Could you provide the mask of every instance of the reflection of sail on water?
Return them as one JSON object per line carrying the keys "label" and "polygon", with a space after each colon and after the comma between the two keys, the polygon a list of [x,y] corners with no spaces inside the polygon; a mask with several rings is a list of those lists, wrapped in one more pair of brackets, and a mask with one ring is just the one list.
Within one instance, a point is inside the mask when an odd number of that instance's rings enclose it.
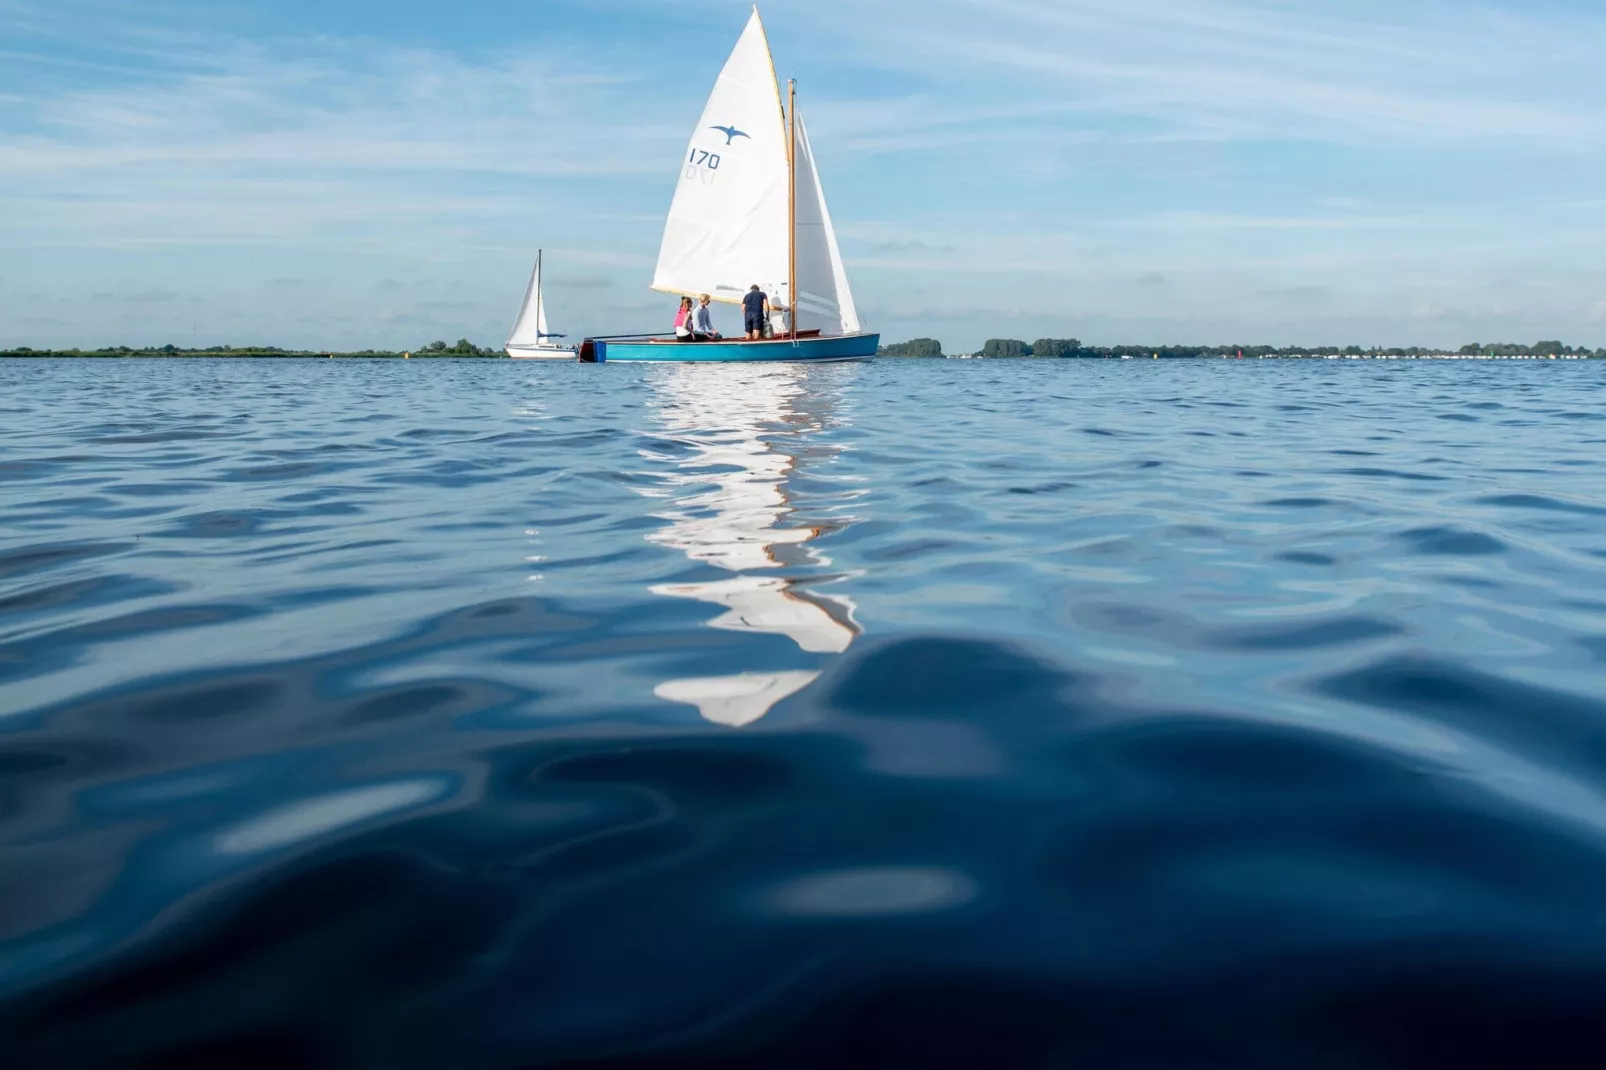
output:
{"label": "reflection of sail on water", "polygon": [[[809,545],[822,529],[795,525],[786,482],[806,462],[807,435],[819,426],[805,411],[805,370],[789,366],[731,367],[711,376],[705,368],[676,366],[654,379],[664,430],[696,451],[664,478],[673,503],[659,514],[669,525],[648,538],[729,574],[710,581],[656,585],[652,593],[713,603],[725,610],[708,624],[717,629],[785,636],[808,654],[837,654],[846,650],[858,633],[851,600],[806,589],[795,570],[830,564]],[[660,697],[697,706],[707,719],[735,726],[752,722],[818,677],[818,670],[748,671],[734,676],[668,681],[655,688]]]}

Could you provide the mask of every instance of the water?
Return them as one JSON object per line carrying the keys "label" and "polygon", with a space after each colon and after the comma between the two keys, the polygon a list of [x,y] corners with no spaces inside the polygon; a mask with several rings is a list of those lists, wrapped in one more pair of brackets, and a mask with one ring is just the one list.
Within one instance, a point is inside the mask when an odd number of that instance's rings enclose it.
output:
{"label": "water", "polygon": [[0,1040],[19,1066],[949,1065],[1178,1067],[1600,1066],[1606,1031],[1606,397],[1601,364],[907,362],[792,368],[243,361],[0,362]]}

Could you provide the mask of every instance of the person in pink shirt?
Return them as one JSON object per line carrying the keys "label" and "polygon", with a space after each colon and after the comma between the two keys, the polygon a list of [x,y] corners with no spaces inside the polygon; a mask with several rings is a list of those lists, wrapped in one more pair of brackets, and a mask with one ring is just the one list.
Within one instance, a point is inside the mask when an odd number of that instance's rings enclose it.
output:
{"label": "person in pink shirt", "polygon": [[691,317],[693,308],[693,301],[688,297],[683,297],[674,320],[674,330],[677,341],[688,342],[692,341]]}

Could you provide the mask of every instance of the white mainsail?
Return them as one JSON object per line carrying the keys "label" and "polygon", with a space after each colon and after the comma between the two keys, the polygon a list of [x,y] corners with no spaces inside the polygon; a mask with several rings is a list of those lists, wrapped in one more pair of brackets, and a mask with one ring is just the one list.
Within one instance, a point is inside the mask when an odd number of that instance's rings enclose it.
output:
{"label": "white mainsail", "polygon": [[762,285],[788,277],[788,164],[787,137],[779,88],[762,22],[756,9],[718,79],[681,163],[681,175],[669,213],[652,286],[658,291],[686,295],[708,293],[717,300],[734,303],[755,283]]}
{"label": "white mainsail", "polygon": [[549,334],[542,292],[542,258],[539,252],[517,321],[506,344],[512,346],[538,346],[550,343],[555,336]]}
{"label": "white mainsail", "polygon": [[799,330],[819,329],[824,336],[857,333],[861,327],[801,112],[794,105],[796,186],[796,254],[798,325]]}

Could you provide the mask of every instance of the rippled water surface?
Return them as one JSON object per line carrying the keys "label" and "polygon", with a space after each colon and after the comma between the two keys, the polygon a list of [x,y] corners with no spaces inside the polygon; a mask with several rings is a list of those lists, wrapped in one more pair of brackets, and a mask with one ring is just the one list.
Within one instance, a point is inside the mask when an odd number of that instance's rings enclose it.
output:
{"label": "rippled water surface", "polygon": [[950,1065],[1180,1067],[1606,1066],[1606,365],[1298,362],[883,362],[809,368],[243,360],[239,361],[0,361],[0,1046],[18,1066]]}

